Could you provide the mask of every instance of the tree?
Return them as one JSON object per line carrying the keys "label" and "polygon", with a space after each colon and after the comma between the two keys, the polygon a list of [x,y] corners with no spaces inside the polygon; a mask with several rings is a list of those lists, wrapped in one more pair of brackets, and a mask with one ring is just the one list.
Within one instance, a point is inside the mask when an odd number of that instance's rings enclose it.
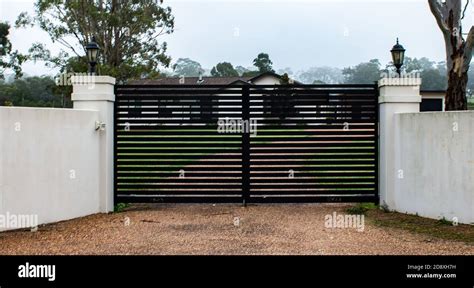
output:
{"label": "tree", "polygon": [[270,72],[274,72],[274,70],[272,68],[273,63],[270,59],[268,54],[264,53],[260,53],[257,57],[253,62],[255,67],[257,67],[259,72],[261,73]]}
{"label": "tree", "polygon": [[331,67],[324,66],[326,67],[312,67],[307,70],[299,72],[297,78],[301,82],[307,84],[339,84],[344,81],[344,77],[341,70],[342,69]]}
{"label": "tree", "polygon": [[226,62],[222,62],[213,67],[211,71],[211,75],[215,77],[238,77],[239,75],[237,71],[234,68],[231,63]]}
{"label": "tree", "polygon": [[173,67],[174,72],[176,76],[194,77],[198,77],[198,76],[203,74],[204,73],[204,69],[202,68],[201,64],[188,58],[179,58],[176,63]]}
{"label": "tree", "polygon": [[286,73],[291,79],[294,75],[294,74],[293,70],[289,67],[287,67],[283,69],[279,69],[277,72],[277,74],[284,76]]}
{"label": "tree", "polygon": [[43,107],[70,107],[71,103],[67,102],[65,98],[61,97],[62,95],[57,93],[57,86],[54,79],[48,76],[41,77],[28,77],[14,80],[12,83],[0,83],[0,105],[11,106]]}
{"label": "tree", "polygon": [[378,59],[373,59],[365,63],[361,63],[356,66],[352,68],[353,67],[344,68],[342,72],[345,78],[345,83],[350,84],[361,84],[365,83],[367,84],[371,84],[380,79],[381,75],[381,65]]}
{"label": "tree", "polygon": [[468,81],[468,73],[471,60],[474,43],[474,26],[471,27],[466,39],[464,39],[463,32],[462,21],[469,4],[468,0],[463,10],[462,0],[451,0],[447,1],[435,0],[428,0],[431,11],[435,18],[444,38],[446,51],[447,66],[448,86],[445,103],[445,107],[446,111],[461,110],[468,110],[466,93],[466,89]]}
{"label": "tree", "polygon": [[242,76],[246,73],[251,71],[251,70],[246,68],[242,66],[236,66],[235,69],[238,73],[241,77]]}
{"label": "tree", "polygon": [[[422,80],[421,89],[426,90],[446,90],[447,82],[445,62],[435,63],[437,62],[432,61],[425,57],[419,59],[415,58],[406,57],[404,66],[402,68],[404,72],[409,73],[418,73]],[[391,61],[387,66],[387,70],[395,70],[394,66]]]}
{"label": "tree", "polygon": [[297,113],[295,107],[294,101],[293,101],[295,93],[288,87],[284,87],[292,84],[292,80],[288,74],[284,73],[281,77],[280,81],[280,85],[283,85],[275,88],[276,94],[264,95],[264,115],[269,118],[276,118],[280,120],[283,120],[290,117],[295,117]]}
{"label": "tree", "polygon": [[163,0],[122,1],[118,0],[89,0],[79,1],[57,0],[37,0],[35,4],[36,12],[34,18],[25,13],[21,13],[16,22],[16,27],[26,27],[36,25],[48,33],[53,42],[61,44],[63,48],[59,54],[54,56],[40,43],[35,43],[30,50],[31,58],[35,60],[43,60],[52,67],[64,67],[71,55],[84,59],[85,47],[95,35],[98,44],[101,48],[101,56],[99,60],[99,72],[113,76],[122,82],[131,79],[147,77],[151,78],[159,76],[158,67],[162,65],[168,67],[171,59],[165,53],[167,49],[167,43],[158,41],[159,36],[173,32],[174,20],[169,7],[162,7]]}
{"label": "tree", "polygon": [[415,58],[406,57],[405,60],[404,67],[403,65],[404,69],[407,73],[416,72],[420,72],[434,68],[435,62],[428,59],[429,58],[423,57],[419,59]]}
{"label": "tree", "polygon": [[255,77],[261,74],[259,71],[250,70],[245,72],[241,75],[244,77]]}
{"label": "tree", "polygon": [[445,74],[440,73],[440,71],[436,69],[426,69],[428,70],[423,70],[420,74],[422,81],[421,89],[426,90],[445,90],[447,86],[447,79]]}
{"label": "tree", "polygon": [[5,75],[5,69],[12,69],[14,72],[17,78],[22,76],[22,71],[21,66],[26,60],[26,56],[22,55],[17,51],[13,51],[11,42],[9,41],[10,26],[8,23],[0,22],[0,79],[4,79]]}

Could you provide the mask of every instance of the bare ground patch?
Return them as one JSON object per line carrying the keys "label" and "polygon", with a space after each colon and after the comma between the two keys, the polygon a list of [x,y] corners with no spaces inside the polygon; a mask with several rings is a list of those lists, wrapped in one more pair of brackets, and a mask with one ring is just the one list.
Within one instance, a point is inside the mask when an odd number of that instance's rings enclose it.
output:
{"label": "bare ground patch", "polygon": [[[170,255],[183,254],[218,255],[241,254],[247,255],[264,254],[359,255],[363,254],[376,255],[474,255],[474,245],[459,241],[438,238],[394,227],[383,227],[370,220],[366,221],[364,232],[358,232],[354,229],[329,229],[325,227],[324,217],[335,212],[343,214],[350,205],[336,204],[278,205],[263,205],[243,207],[239,205],[179,205],[159,204],[155,205],[135,205],[121,213],[105,215],[96,215],[40,227],[39,232],[19,231],[0,233],[0,254],[20,254],[24,255],[53,254],[93,255],[98,254],[150,254],[155,255],[166,254]],[[234,220],[238,216],[239,226],[235,225]]]}

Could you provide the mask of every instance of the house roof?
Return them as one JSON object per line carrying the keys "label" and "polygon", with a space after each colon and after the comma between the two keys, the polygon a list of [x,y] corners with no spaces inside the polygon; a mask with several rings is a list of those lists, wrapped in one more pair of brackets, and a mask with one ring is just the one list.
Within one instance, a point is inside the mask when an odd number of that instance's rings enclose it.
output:
{"label": "house roof", "polygon": [[282,79],[282,75],[277,74],[273,72],[266,72],[262,73],[254,77],[249,80],[250,82],[254,82],[256,80],[265,76],[272,76],[279,79]]}
{"label": "house roof", "polygon": [[135,85],[178,85],[182,84],[189,85],[194,85],[198,84],[205,85],[220,85],[243,84],[252,84],[257,80],[265,76],[272,76],[281,80],[282,76],[277,74],[273,72],[266,72],[253,77],[202,77],[203,82],[199,82],[200,77],[184,77],[184,84],[182,81],[182,77],[172,77],[162,78],[150,80],[136,80],[131,82],[130,84]]}
{"label": "house roof", "polygon": [[238,81],[248,82],[252,77],[202,77],[203,82],[199,82],[199,77],[184,77],[184,84],[182,81],[183,78],[179,77],[167,77],[169,78],[164,78],[149,80],[138,80],[132,81],[131,85],[174,85],[185,84],[194,85],[198,84],[207,85],[228,85]]}

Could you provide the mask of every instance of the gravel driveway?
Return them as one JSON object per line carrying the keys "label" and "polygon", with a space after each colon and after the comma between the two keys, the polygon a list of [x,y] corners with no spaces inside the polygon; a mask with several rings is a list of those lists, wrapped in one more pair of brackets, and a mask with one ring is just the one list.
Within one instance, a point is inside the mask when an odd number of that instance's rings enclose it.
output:
{"label": "gravel driveway", "polygon": [[363,233],[351,228],[339,229],[325,228],[325,216],[334,212],[343,214],[348,206],[339,204],[283,205],[264,205],[244,207],[237,205],[162,205],[137,205],[122,213],[106,215],[96,215],[41,227],[37,233],[21,231],[0,233],[0,254],[220,254],[318,254],[322,255],[363,254],[423,254],[474,255],[474,245],[435,239],[425,236],[391,228],[379,228],[366,221]]}

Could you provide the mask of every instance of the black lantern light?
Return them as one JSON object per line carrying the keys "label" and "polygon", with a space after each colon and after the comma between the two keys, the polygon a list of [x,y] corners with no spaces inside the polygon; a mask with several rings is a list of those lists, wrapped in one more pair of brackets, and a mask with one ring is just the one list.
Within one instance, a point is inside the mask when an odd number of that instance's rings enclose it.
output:
{"label": "black lantern light", "polygon": [[95,37],[92,37],[92,38],[91,42],[87,44],[86,48],[88,61],[89,63],[89,72],[92,76],[96,74],[96,68],[98,56],[100,48],[96,41]]}
{"label": "black lantern light", "polygon": [[395,46],[394,45],[391,51],[394,65],[396,67],[397,71],[398,74],[401,75],[401,67],[402,67],[404,62],[405,52],[406,51],[403,46],[399,44],[399,40],[397,37],[397,42]]}

